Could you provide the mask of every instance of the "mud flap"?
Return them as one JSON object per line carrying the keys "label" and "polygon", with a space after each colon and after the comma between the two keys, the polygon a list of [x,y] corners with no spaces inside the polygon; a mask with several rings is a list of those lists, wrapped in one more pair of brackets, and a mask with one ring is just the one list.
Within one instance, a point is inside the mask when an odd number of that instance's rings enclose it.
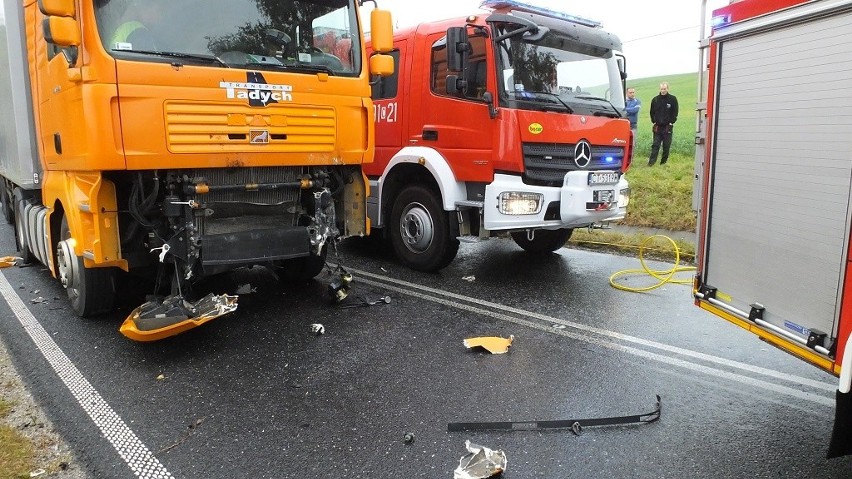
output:
{"label": "mud flap", "polygon": [[132,340],[146,342],[159,340],[176,335],[199,326],[211,320],[232,312],[236,310],[238,296],[222,295],[216,295],[212,293],[193,303],[188,302],[180,295],[170,296],[162,300],[146,302],[131,312],[120,328],[121,333]]}
{"label": "mud flap", "polygon": [[835,419],[827,457],[834,458],[852,454],[852,392],[843,393],[838,390],[836,393],[836,404]]}

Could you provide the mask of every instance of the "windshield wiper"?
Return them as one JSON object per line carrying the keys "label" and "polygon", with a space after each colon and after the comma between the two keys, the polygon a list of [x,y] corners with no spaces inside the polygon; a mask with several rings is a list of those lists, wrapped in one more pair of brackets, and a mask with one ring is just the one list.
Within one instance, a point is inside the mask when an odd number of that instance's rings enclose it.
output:
{"label": "windshield wiper", "polygon": [[266,70],[271,70],[269,69],[292,71],[300,73],[327,73],[333,76],[339,74],[340,72],[334,70],[330,67],[326,65],[299,63],[283,63],[279,64],[273,63],[266,64],[252,63],[248,63],[241,66],[243,68],[256,68]]}
{"label": "windshield wiper", "polygon": [[177,52],[162,51],[125,49],[119,50],[112,50],[118,52],[125,52],[173,58],[196,60],[217,64],[227,68],[231,67],[214,55],[205,55]]}
{"label": "windshield wiper", "polygon": [[573,98],[576,98],[586,100],[593,100],[600,101],[605,103],[611,107],[615,113],[615,118],[622,118],[621,112],[607,99],[595,96],[587,95],[578,95]]}
{"label": "windshield wiper", "polygon": [[[525,91],[523,92],[532,95],[545,95],[554,97],[558,103],[562,105],[569,114],[573,113],[575,111],[571,107],[556,94],[549,92],[529,91]],[[531,98],[526,98],[520,97],[520,99],[524,99],[528,100]],[[516,99],[518,98],[518,94],[516,92]]]}

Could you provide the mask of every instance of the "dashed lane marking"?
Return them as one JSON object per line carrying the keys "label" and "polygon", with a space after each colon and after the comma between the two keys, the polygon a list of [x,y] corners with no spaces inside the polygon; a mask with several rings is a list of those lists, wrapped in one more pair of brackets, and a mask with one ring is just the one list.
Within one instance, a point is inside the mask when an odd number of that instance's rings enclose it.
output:
{"label": "dashed lane marking", "polygon": [[136,476],[142,479],[169,479],[174,478],[88,381],[59,347],[24,304],[4,275],[0,272],[0,292],[29,336],[83,409]]}

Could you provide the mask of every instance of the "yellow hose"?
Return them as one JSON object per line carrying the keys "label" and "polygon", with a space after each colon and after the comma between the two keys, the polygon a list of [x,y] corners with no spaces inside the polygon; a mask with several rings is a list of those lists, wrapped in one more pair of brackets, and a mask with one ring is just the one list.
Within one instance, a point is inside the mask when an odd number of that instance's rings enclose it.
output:
{"label": "yellow hose", "polygon": [[[679,266],[680,262],[680,251],[675,241],[664,235],[653,235],[644,239],[640,245],[639,250],[639,259],[643,269],[633,269],[618,271],[610,276],[610,285],[615,288],[620,290],[632,292],[646,292],[660,287],[667,283],[680,284],[693,284],[693,279],[672,279],[676,273],[696,270],[696,267],[691,267]],[[675,263],[671,269],[658,271],[652,270],[646,265],[644,258],[644,253],[646,244],[653,239],[658,237],[663,238],[670,242],[675,252]],[[658,280],[658,283],[645,287],[639,287],[635,288],[616,283],[615,278],[630,274],[646,274],[651,276]]]}

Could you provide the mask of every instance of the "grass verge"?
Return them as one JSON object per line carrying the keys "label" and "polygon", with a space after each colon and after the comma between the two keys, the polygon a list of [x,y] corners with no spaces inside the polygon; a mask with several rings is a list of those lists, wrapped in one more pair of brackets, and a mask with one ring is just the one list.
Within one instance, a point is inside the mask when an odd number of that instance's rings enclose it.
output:
{"label": "grass verge", "polygon": [[30,440],[8,425],[4,423],[12,408],[12,404],[0,399],[0,479],[28,478],[33,468],[34,453],[33,446]]}
{"label": "grass verge", "polygon": [[661,237],[651,237],[645,234],[627,234],[609,230],[601,230],[575,229],[567,245],[598,251],[615,252],[626,255],[634,255],[638,258],[641,250],[642,257],[646,259],[654,259],[674,263],[679,259],[680,264],[693,264],[695,256],[695,246],[692,242],[677,238],[671,238],[677,246],[676,250],[670,241]]}

